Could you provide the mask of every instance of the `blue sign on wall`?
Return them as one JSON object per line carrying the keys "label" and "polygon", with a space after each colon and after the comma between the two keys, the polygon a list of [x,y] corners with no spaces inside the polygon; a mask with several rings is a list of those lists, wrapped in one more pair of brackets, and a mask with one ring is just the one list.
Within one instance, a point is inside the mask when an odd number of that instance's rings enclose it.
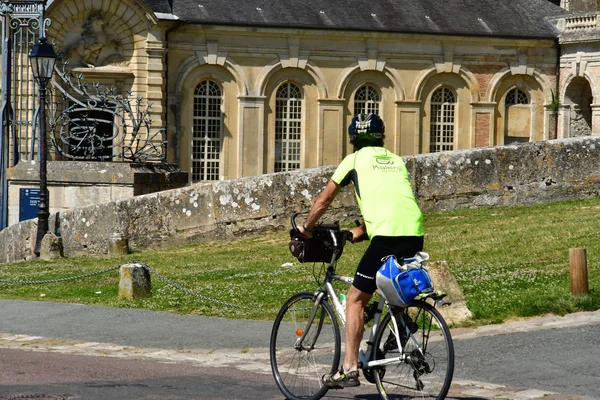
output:
{"label": "blue sign on wall", "polygon": [[40,197],[41,189],[21,188],[20,191],[19,214],[19,221],[22,221],[30,219],[37,218],[37,214],[39,207],[40,201]]}

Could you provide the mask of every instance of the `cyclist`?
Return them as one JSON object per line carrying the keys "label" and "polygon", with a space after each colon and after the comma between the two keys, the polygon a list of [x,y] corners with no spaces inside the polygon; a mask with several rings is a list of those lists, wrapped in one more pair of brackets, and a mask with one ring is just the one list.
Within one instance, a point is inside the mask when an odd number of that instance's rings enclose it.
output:
{"label": "cyclist", "polygon": [[402,158],[384,148],[385,129],[384,122],[377,114],[359,114],[353,118],[348,130],[350,142],[354,147],[354,152],[344,158],[321,193],[317,197],[300,231],[307,238],[313,237],[311,231],[342,188],[352,182],[362,219],[360,226],[351,229],[353,243],[363,240],[365,233],[369,237],[370,243],[357,268],[353,284],[348,291],[346,299],[346,315],[345,338],[346,348],[343,365],[336,373],[323,376],[323,384],[331,388],[340,389],[347,387],[359,386],[358,355],[364,328],[364,309],[376,289],[375,277],[384,257],[393,253],[396,257],[411,257],[423,249],[423,237],[422,214],[415,199],[405,163]]}

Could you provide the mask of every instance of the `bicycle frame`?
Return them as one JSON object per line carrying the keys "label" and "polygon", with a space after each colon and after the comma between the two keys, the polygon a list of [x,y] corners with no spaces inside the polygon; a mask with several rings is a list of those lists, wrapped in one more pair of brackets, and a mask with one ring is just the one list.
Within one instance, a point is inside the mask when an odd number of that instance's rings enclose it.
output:
{"label": "bicycle frame", "polygon": [[[295,347],[300,348],[313,323],[319,304],[329,298],[333,304],[336,315],[345,328],[346,318],[344,307],[339,300],[331,281],[341,281],[352,285],[354,279],[350,277],[333,273],[335,269],[336,256],[335,251],[326,273],[323,286],[315,292],[315,304],[312,310],[303,333],[296,342]],[[372,345],[383,311],[386,301],[382,296],[379,301],[372,328],[371,327],[366,351],[360,350],[359,357],[359,369],[363,368],[380,367],[396,363],[405,361],[408,356],[402,352],[403,347],[400,340],[399,328],[396,316],[392,314],[391,320],[394,326],[395,338],[401,356],[387,359],[369,361],[373,350]],[[407,327],[402,318],[400,319],[402,327],[410,338],[418,345],[418,342]],[[335,235],[331,234],[335,246],[339,246],[335,237]],[[422,348],[418,346],[420,352],[422,353]]]}
{"label": "bicycle frame", "polygon": [[[321,226],[314,234],[319,246],[318,251],[304,254],[310,242],[302,242],[292,214],[292,228],[298,232],[291,231],[290,251],[302,262],[311,259],[325,262],[313,271],[317,280],[322,279],[315,291],[297,293],[288,299],[277,315],[271,334],[270,348],[271,366],[276,383],[287,398],[296,399],[319,399],[331,388],[323,382],[322,377],[340,367],[342,346],[341,328],[346,327],[346,310],[336,292],[336,280],[352,285],[354,278],[336,273],[337,262],[348,240],[354,241],[349,231],[341,230],[338,223]],[[387,394],[419,397],[423,392],[438,399],[444,399],[451,385],[454,363],[454,353],[450,331],[439,311],[435,310],[436,305],[449,304],[442,301],[446,294],[441,291],[427,291],[418,295],[414,302],[405,306],[390,305],[384,296],[366,308],[365,321],[370,333],[361,335],[361,348],[358,355],[358,367],[369,382],[375,383],[382,398],[390,398]],[[401,257],[400,264],[414,264],[417,268],[429,257],[427,253],[416,253],[414,257]],[[349,303],[349,309],[354,310],[357,304]],[[436,362],[439,358],[440,362],[436,369]]]}

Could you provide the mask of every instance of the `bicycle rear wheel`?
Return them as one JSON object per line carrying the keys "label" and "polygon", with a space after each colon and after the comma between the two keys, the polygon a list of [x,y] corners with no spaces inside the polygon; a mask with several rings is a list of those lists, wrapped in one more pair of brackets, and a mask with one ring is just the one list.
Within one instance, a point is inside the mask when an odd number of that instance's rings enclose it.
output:
{"label": "bicycle rear wheel", "polygon": [[[384,400],[413,398],[418,399],[444,399],[448,393],[454,372],[454,347],[448,326],[437,309],[424,301],[415,301],[406,308],[391,308],[390,313],[386,314],[375,336],[374,347],[377,359],[401,357],[405,359],[384,367],[376,368],[375,378],[377,389]],[[398,349],[396,337],[400,337],[400,343],[404,347],[401,355]],[[393,311],[399,330],[395,329],[390,315]]]}
{"label": "bicycle rear wheel", "polygon": [[[270,359],[272,371],[277,385],[283,394],[290,400],[305,399],[320,399],[329,389],[321,384],[323,374],[333,373],[337,368],[340,360],[340,332],[338,322],[328,302],[324,301],[315,306],[315,294],[308,292],[304,292],[291,297],[280,310],[273,325],[270,341]],[[311,314],[316,306],[316,312],[311,325],[307,325]],[[300,344],[300,339],[306,331],[304,339]]]}

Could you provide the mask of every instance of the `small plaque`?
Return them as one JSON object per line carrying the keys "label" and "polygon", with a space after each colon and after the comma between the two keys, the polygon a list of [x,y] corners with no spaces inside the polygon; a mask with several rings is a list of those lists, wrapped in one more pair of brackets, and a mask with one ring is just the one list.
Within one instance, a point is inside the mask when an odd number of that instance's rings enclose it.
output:
{"label": "small plaque", "polygon": [[40,200],[41,189],[27,188],[21,188],[20,191],[19,214],[19,221],[37,218],[37,213],[39,208]]}

